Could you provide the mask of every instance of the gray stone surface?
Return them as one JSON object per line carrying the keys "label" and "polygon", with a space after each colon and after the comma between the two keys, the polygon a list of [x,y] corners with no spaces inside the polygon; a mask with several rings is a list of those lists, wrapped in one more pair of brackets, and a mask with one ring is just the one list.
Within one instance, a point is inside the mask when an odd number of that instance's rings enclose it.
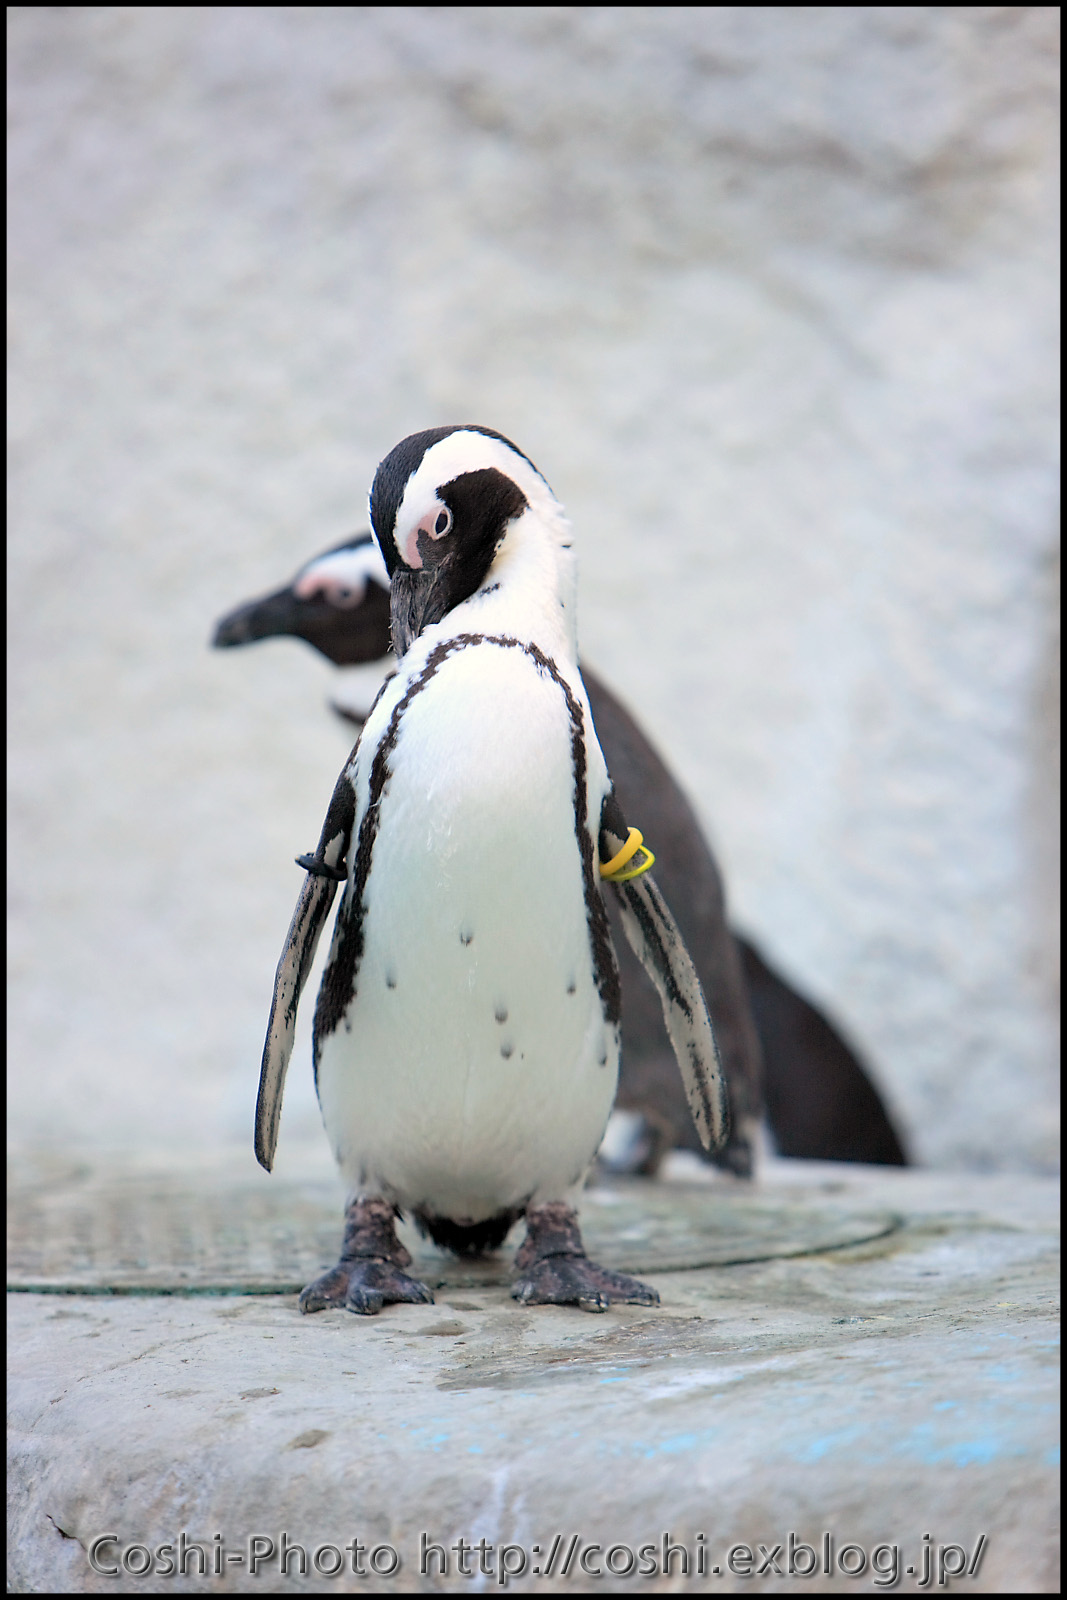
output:
{"label": "gray stone surface", "polygon": [[[13,1116],[22,1138],[137,1145],[164,1128],[187,1149],[245,1136],[273,971],[299,882],[291,857],[312,845],[347,744],[323,705],[333,676],[294,644],[214,657],[205,648],[215,616],[360,524],[374,464],[406,432],[443,421],[478,419],[511,434],[544,470],[572,514],[581,558],[583,651],[637,711],[685,782],[722,853],[737,918],[854,1033],[918,1156],[936,1164],[1046,1166],[1054,1159],[1055,829],[1058,9],[1049,7],[12,7],[10,27],[11,708]],[[316,1124],[303,1034],[282,1137]]]}
{"label": "gray stone surface", "polygon": [[[495,1587],[493,1576],[449,1579],[419,1578],[419,1539],[489,1541],[494,1575],[505,1542],[543,1566],[559,1533],[553,1577],[518,1576],[508,1586],[561,1593],[621,1587],[560,1566],[574,1534],[589,1546],[658,1544],[664,1532],[696,1553],[703,1532],[708,1576],[634,1577],[633,1591],[794,1591],[796,1577],[740,1578],[725,1568],[731,1545],[786,1546],[790,1532],[816,1549],[894,1545],[901,1589],[917,1588],[924,1547],[962,1546],[969,1560],[987,1536],[970,1592],[1055,1592],[1057,1578],[1057,1188],[1052,1181],[769,1162],[756,1193],[721,1177],[704,1185],[705,1202],[726,1214],[735,1202],[777,1209],[786,1231],[797,1213],[895,1214],[902,1224],[879,1239],[826,1253],[656,1275],[660,1308],[624,1307],[599,1317],[563,1308],[520,1308],[496,1285],[440,1290],[435,1306],[391,1308],[374,1320],[333,1312],[301,1319],[292,1297],[10,1295],[10,1584],[17,1592],[403,1590]],[[253,1534],[279,1540],[282,1529],[308,1552],[350,1541],[396,1550],[401,1566],[392,1580],[279,1577],[275,1562],[253,1577],[232,1564],[222,1578],[111,1578],[90,1572],[85,1550],[104,1533],[154,1550],[180,1535],[243,1555]],[[698,1215],[700,1194],[668,1183],[647,1188],[648,1205]],[[871,1591],[871,1576],[831,1576],[811,1588]],[[315,1156],[299,1177],[294,1155],[288,1184],[310,1182]],[[211,1191],[205,1162],[194,1187]]]}
{"label": "gray stone surface", "polygon": [[[191,1165],[173,1157],[111,1153],[92,1162],[20,1157],[9,1164],[7,1286],[25,1292],[296,1293],[337,1256],[341,1207],[337,1178],[324,1174],[321,1147],[290,1151],[287,1178],[268,1177],[244,1150]],[[694,1163],[698,1180],[684,1187],[618,1179],[595,1186],[585,1196],[584,1236],[590,1254],[610,1268],[636,1274],[804,1255],[885,1237],[900,1225],[899,1216],[882,1208],[783,1206],[744,1183],[709,1188],[702,1165]],[[458,1261],[439,1252],[405,1223],[400,1231],[414,1258],[413,1271],[433,1287],[501,1287],[511,1282],[511,1262],[522,1228],[515,1228],[504,1250],[486,1262]]]}

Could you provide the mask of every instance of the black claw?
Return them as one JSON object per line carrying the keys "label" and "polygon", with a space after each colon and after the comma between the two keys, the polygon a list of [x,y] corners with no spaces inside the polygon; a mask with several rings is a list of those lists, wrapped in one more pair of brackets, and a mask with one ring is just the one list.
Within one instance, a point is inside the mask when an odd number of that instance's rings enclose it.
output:
{"label": "black claw", "polygon": [[359,1315],[378,1315],[382,1309],[385,1301],[382,1291],[353,1282],[348,1291],[345,1303],[347,1310]]}
{"label": "black claw", "polygon": [[340,1264],[304,1288],[299,1297],[299,1310],[304,1314],[310,1314],[334,1306],[344,1305],[349,1283],[349,1268]]}

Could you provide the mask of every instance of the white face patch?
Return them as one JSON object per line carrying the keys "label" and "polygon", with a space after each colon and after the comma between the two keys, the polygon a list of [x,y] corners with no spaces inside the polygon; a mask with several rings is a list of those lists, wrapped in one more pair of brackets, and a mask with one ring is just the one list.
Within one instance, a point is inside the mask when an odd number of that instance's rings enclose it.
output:
{"label": "white face patch", "polygon": [[343,609],[353,609],[364,601],[368,581],[374,581],[387,591],[390,585],[384,563],[376,544],[370,542],[355,547],[331,552],[312,561],[301,571],[293,585],[293,591],[301,599],[321,598],[331,605]]}
{"label": "white face patch", "polygon": [[444,537],[451,531],[453,520],[451,511],[436,495],[430,505],[398,543],[401,558],[405,565],[413,569],[422,569],[423,561],[418,546],[419,535],[425,535],[435,541]]}

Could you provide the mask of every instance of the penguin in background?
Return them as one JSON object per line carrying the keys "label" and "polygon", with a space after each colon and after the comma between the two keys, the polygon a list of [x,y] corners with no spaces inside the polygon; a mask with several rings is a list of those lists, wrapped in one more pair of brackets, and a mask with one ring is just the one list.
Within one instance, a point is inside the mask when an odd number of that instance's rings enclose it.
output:
{"label": "penguin in background", "polygon": [[[903,1165],[907,1159],[884,1106],[855,1051],[826,1017],[785,981],[752,944],[727,926],[721,875],[691,806],[636,721],[584,662],[582,674],[597,734],[625,814],[641,815],[645,833],[657,843],[657,877],[695,963],[714,1028],[731,1106],[731,1133],[723,1149],[705,1152],[695,1130],[654,987],[627,943],[613,895],[607,901],[620,971],[622,1002],[622,1056],[616,1108],[630,1114],[610,1163],[619,1169],[654,1175],[669,1149],[683,1148],[740,1176],[751,1174],[753,1128],[763,1110],[780,1156]],[[389,652],[389,577],[372,535],[366,530],[304,563],[288,586],[235,608],[216,624],[213,646],[232,649],[272,636],[300,637],[340,668],[382,660]],[[364,716],[334,701],[334,712],[361,728]]]}
{"label": "penguin in background", "polygon": [[395,1218],[406,1214],[439,1246],[465,1255],[497,1248],[520,1217],[527,1231],[516,1257],[515,1299],[604,1311],[612,1302],[656,1304],[654,1289],[587,1259],[575,1206],[615,1101],[619,1056],[620,985],[604,896],[606,886],[618,897],[625,934],[655,985],[697,1133],[705,1149],[722,1148],[730,1135],[726,1084],[697,974],[649,869],[655,859],[622,810],[600,748],[578,666],[573,541],[561,507],[530,458],[490,428],[455,426],[429,430],[402,440],[378,467],[370,496],[371,523],[390,578],[390,620],[398,670],[385,680],[334,792],[316,851],[298,860],[307,873],[277,972],[256,1114],[256,1156],[270,1170],[299,997],[339,883],[344,885],[314,1017],[313,1059],[324,1124],[349,1191],[341,1259],[299,1297],[306,1313],[334,1305],[373,1315],[386,1303],[432,1300],[431,1290],[405,1273],[411,1259],[395,1234]]}

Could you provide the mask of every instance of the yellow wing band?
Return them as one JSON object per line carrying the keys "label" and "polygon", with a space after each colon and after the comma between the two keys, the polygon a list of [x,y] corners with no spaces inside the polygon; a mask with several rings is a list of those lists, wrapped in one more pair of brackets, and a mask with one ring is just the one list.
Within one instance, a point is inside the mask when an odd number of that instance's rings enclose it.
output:
{"label": "yellow wing band", "polygon": [[[600,877],[615,883],[624,882],[637,877],[650,869],[655,860],[653,853],[644,845],[642,835],[637,828],[629,827],[627,841],[615,856],[599,867]],[[629,865],[638,854],[642,852],[642,858],[633,866]]]}

